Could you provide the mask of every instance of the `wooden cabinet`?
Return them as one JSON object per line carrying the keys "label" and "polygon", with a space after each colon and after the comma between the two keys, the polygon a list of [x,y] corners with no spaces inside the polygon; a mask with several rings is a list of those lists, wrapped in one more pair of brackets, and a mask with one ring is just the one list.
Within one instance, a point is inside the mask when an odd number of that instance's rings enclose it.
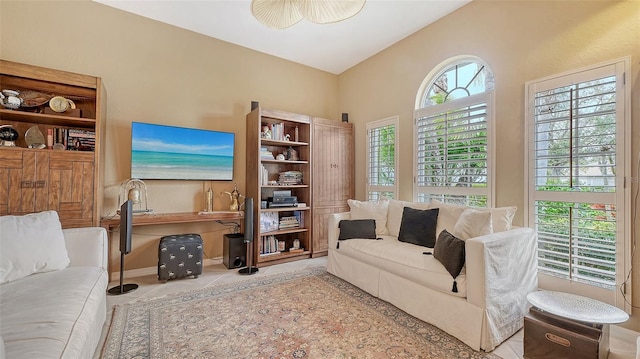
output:
{"label": "wooden cabinet", "polygon": [[319,118],[312,118],[312,131],[313,153],[312,157],[313,185],[313,225],[312,256],[326,255],[328,250],[327,245],[328,235],[327,230],[329,214],[349,211],[347,200],[354,197],[355,193],[354,184],[354,155],[353,124]]}
{"label": "wooden cabinet", "polygon": [[[0,60],[0,90],[18,90],[27,100],[23,106],[13,110],[0,107],[0,125],[11,125],[18,131],[19,137],[14,147],[0,147],[0,215],[13,214],[17,215],[47,210],[57,210],[64,228],[91,226],[99,226],[101,175],[101,141],[104,111],[102,96],[104,91],[100,78]],[[32,128],[39,130],[46,138],[48,130],[81,130],[92,134],[94,145],[93,151],[77,151],[28,148],[25,133]],[[54,96],[62,96],[73,101],[77,109],[63,113],[52,112],[45,100]],[[46,102],[35,105],[36,99],[41,102],[43,97]]]}
{"label": "wooden cabinet", "polygon": [[[312,184],[311,157],[311,125],[309,116],[282,111],[266,109],[258,106],[246,116],[247,123],[246,132],[247,137],[246,198],[254,198],[253,225],[254,263],[257,267],[310,257],[311,251],[312,216],[311,211],[312,202],[311,193]],[[298,198],[297,202],[306,206],[295,206],[284,203],[275,203],[272,198],[283,194]],[[262,134],[264,127],[270,132],[268,138]],[[293,249],[295,243],[299,243],[299,249]],[[277,155],[283,155],[286,159],[279,159]]]}

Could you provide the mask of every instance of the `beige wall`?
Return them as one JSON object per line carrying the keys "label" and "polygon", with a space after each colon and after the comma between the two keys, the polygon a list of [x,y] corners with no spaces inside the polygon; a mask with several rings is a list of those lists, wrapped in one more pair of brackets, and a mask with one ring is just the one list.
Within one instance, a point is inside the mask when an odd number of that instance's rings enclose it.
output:
{"label": "beige wall", "polygon": [[[338,76],[316,70],[87,1],[4,1],[0,1],[0,58],[103,77],[107,92],[107,114],[104,216],[115,212],[119,183],[129,177],[130,121],[143,121],[236,132],[237,144],[234,179],[243,193],[245,176],[244,117],[252,100],[260,101],[263,106],[329,118],[339,118],[339,112],[347,112],[356,129],[356,192],[359,199],[364,199],[365,123],[395,115],[400,115],[400,198],[412,198],[412,113],[418,88],[426,75],[441,62],[456,55],[475,55],[490,64],[496,80],[497,190],[496,205],[516,205],[520,208],[516,222],[521,225],[524,205],[523,152],[524,144],[523,99],[525,82],[557,73],[625,56],[631,56],[631,73],[627,75],[635,94],[632,100],[634,171],[640,144],[640,78],[640,1],[501,1],[477,0]],[[127,258],[127,269],[152,267],[156,264],[158,239],[161,235],[186,231],[205,232],[205,257],[214,258],[222,255],[220,236],[228,230],[220,226],[197,225],[193,226],[157,226],[135,230],[134,251]],[[150,207],[159,212],[198,211],[203,205],[203,182],[149,181]],[[217,182],[213,184],[216,195],[215,209],[224,209],[227,202],[218,192],[232,189],[232,182]],[[640,331],[640,317],[635,315],[626,326]],[[640,288],[640,275],[634,275],[634,288]],[[640,306],[640,295],[632,303]],[[636,259],[633,266],[640,267],[640,259]]]}
{"label": "beige wall", "polygon": [[[107,91],[104,191],[105,199],[102,214],[106,216],[116,213],[119,184],[130,176],[130,125],[132,121],[148,122],[236,132],[234,178],[233,182],[213,182],[215,210],[228,210],[229,198],[220,191],[231,191],[236,182],[241,193],[245,193],[245,116],[250,110],[250,101],[259,101],[262,106],[328,118],[340,118],[337,106],[337,76],[164,24],[89,1],[0,1],[0,57],[4,59],[102,77]],[[155,266],[157,262],[157,245],[160,235],[196,231],[204,234],[205,240],[205,257],[210,258],[222,257],[222,235],[229,232],[229,228],[216,224],[186,226],[155,226],[135,229],[133,252],[127,258],[127,270]],[[157,212],[189,212],[202,210],[204,206],[203,192],[205,183],[201,181],[147,181],[149,192],[149,206]],[[119,269],[119,253],[116,245],[112,250],[112,266]]]}
{"label": "beige wall", "polygon": [[[626,76],[632,85],[633,166],[635,174],[640,143],[640,1],[488,1],[480,0],[469,4],[340,75],[340,110],[349,113],[356,130],[356,197],[366,199],[365,149],[366,123],[399,114],[400,199],[412,200],[413,154],[413,110],[418,89],[429,72],[444,61],[457,55],[471,55],[479,57],[489,64],[495,76],[496,142],[496,206],[516,205],[519,209],[515,222],[522,225],[524,207],[524,84],[528,81],[626,56],[631,56],[631,72]],[[628,325],[640,331],[640,316],[634,316]],[[633,287],[640,291],[640,273],[635,273]],[[632,304],[640,306],[640,296],[636,295]],[[635,257],[634,268],[640,267],[640,258]]]}

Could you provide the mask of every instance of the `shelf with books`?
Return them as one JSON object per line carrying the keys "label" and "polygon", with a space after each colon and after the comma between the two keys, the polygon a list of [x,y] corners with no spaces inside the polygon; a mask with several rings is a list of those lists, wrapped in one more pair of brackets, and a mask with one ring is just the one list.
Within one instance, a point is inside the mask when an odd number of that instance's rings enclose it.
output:
{"label": "shelf with books", "polygon": [[261,210],[259,214],[259,225],[260,235],[269,235],[275,232],[284,233],[304,232],[309,230],[307,229],[305,219],[309,216],[305,216],[305,211],[299,210],[293,210],[291,208],[281,209],[273,210],[269,209]]}
{"label": "shelf with books", "polygon": [[[312,223],[311,206],[311,125],[309,116],[282,111],[266,109],[257,105],[247,116],[247,183],[245,191],[247,197],[253,197],[257,205],[255,209],[254,238],[255,253],[262,253],[255,262],[258,266],[278,263],[310,256]],[[268,244],[264,242],[264,238],[281,242],[285,245],[285,250],[274,250],[273,243]],[[269,223],[265,224],[260,218],[266,218]],[[292,204],[303,204],[299,208]],[[301,218],[294,220],[297,213]],[[287,252],[295,247],[294,252]]]}
{"label": "shelf with books", "polygon": [[[0,201],[0,215],[29,213],[56,209],[64,228],[97,226],[99,222],[99,211],[101,207],[103,184],[101,172],[104,162],[101,140],[105,125],[103,119],[105,115],[104,88],[102,81],[99,77],[90,76],[9,61],[0,60],[0,88],[15,91],[22,100],[20,107],[13,109],[0,108],[0,124],[12,126],[19,134],[12,147],[0,147],[0,172],[4,171],[15,180],[4,183],[0,191],[8,194],[4,202]],[[84,136],[77,146],[69,147],[68,132]],[[16,187],[16,183],[31,182],[38,183],[38,188],[26,187]],[[68,101],[69,106],[65,109],[59,106],[59,101],[50,102],[54,98]],[[71,144],[77,143],[77,137],[72,137]],[[73,180],[61,181],[60,178]]]}
{"label": "shelf with books", "polygon": [[304,247],[303,243],[300,239],[300,233],[281,233],[277,234],[260,235],[259,246],[259,261],[267,261],[275,255],[282,255],[286,256],[291,255],[297,256],[302,254],[309,253],[309,249]]}

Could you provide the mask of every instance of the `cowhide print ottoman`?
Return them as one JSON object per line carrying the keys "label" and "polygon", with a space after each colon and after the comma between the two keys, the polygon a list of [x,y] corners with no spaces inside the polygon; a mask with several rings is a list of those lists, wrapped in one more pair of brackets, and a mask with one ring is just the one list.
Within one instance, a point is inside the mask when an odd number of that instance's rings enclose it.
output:
{"label": "cowhide print ottoman", "polygon": [[191,276],[198,277],[202,272],[203,240],[199,234],[181,234],[179,235],[171,235],[162,237],[159,244],[158,253],[158,280],[165,282],[169,280]]}

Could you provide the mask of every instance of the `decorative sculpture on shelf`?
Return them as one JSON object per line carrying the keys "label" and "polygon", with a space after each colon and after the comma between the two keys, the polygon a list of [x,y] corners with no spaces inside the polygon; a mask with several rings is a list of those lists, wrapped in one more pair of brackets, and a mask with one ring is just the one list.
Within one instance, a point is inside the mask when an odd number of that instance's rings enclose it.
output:
{"label": "decorative sculpture on shelf", "polygon": [[[141,179],[131,178],[122,182],[120,186],[119,203],[121,204],[128,200],[132,201],[133,207],[133,213],[143,213],[152,212],[152,210],[148,208],[148,202],[146,185]],[[118,215],[119,211],[117,211]]]}
{"label": "decorative sculpture on shelf", "polygon": [[299,159],[297,152],[297,151],[290,146],[285,152],[284,155],[285,153],[286,160],[293,161],[298,161]]}
{"label": "decorative sculpture on shelf", "polygon": [[0,125],[0,146],[12,147],[16,146],[15,141],[19,138],[19,134],[17,130],[11,125]]}
{"label": "decorative sculpture on shelf", "polygon": [[262,127],[261,138],[266,139],[270,139],[272,138],[272,134],[271,131],[268,126],[264,126]]}
{"label": "decorative sculpture on shelf", "polygon": [[240,211],[242,206],[245,203],[240,203],[239,200],[244,197],[237,189],[237,184],[234,184],[234,188],[232,192],[224,191],[220,193],[229,195],[230,199],[230,203],[229,210],[232,211]]}
{"label": "decorative sculpture on shelf", "polygon": [[213,192],[211,188],[209,188],[206,192],[205,211],[208,212],[213,212]]}

